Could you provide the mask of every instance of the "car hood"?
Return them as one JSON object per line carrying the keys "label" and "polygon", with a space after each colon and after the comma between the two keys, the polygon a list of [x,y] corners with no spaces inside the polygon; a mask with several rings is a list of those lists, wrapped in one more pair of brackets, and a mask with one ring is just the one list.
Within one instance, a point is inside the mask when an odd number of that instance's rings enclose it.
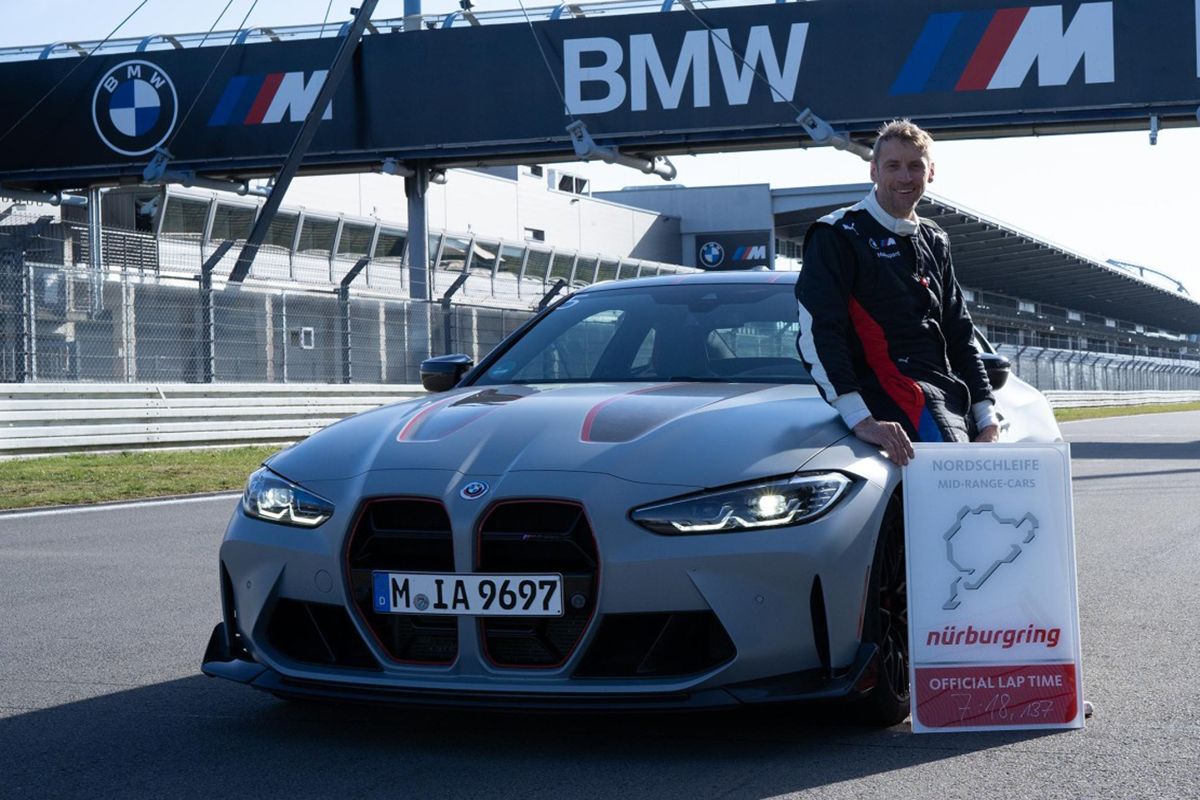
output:
{"label": "car hood", "polygon": [[516,471],[562,471],[602,473],[637,482],[691,486],[713,486],[792,472],[848,431],[812,385],[697,383],[623,383],[469,387],[383,407],[339,422],[272,458],[269,466],[293,481],[344,479],[371,470],[450,470],[474,477],[497,476]]}

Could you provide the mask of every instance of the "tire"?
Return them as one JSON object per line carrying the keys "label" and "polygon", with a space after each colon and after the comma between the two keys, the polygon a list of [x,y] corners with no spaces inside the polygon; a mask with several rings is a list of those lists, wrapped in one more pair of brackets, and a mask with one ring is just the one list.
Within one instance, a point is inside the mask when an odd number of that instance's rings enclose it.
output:
{"label": "tire", "polygon": [[874,726],[888,727],[901,723],[910,713],[908,620],[905,551],[902,502],[898,493],[890,499],[881,527],[870,577],[867,606],[864,622],[864,640],[879,647],[875,665],[877,683],[860,703],[860,715],[864,723]]}

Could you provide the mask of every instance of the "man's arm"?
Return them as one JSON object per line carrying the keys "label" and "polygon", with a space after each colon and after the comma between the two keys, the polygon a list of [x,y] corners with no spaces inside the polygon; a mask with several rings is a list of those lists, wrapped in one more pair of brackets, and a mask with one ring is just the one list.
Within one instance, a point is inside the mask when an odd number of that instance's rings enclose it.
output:
{"label": "man's arm", "polygon": [[824,224],[816,224],[809,233],[805,243],[803,267],[796,285],[800,327],[797,343],[800,356],[825,400],[836,408],[851,428],[870,415],[862,399],[849,354],[848,339],[850,329],[849,302],[856,269],[853,253],[833,228]]}
{"label": "man's arm", "polygon": [[913,456],[911,441],[899,423],[875,421],[863,400],[849,356],[848,338],[850,329],[849,302],[855,271],[854,255],[834,229],[819,223],[809,233],[805,246],[803,267],[796,288],[800,320],[800,332],[797,342],[801,357],[826,401],[832,404],[858,439],[882,447],[893,462],[903,465]]}

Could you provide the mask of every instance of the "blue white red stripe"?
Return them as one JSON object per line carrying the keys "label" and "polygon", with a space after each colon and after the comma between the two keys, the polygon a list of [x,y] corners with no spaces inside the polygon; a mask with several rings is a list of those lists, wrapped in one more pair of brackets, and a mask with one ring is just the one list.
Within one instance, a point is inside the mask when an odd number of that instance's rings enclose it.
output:
{"label": "blue white red stripe", "polygon": [[1028,14],[1030,6],[981,11],[936,13],[929,17],[914,47],[891,88],[892,95],[945,91],[977,91],[987,89]]}

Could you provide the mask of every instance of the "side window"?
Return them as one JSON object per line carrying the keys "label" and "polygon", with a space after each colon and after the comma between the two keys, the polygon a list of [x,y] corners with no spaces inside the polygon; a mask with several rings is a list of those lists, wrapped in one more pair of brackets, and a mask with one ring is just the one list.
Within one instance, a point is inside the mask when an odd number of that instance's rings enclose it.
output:
{"label": "side window", "polygon": [[536,357],[518,370],[510,379],[519,382],[590,380],[603,353],[626,316],[623,310],[604,310],[583,319],[560,334]]}

